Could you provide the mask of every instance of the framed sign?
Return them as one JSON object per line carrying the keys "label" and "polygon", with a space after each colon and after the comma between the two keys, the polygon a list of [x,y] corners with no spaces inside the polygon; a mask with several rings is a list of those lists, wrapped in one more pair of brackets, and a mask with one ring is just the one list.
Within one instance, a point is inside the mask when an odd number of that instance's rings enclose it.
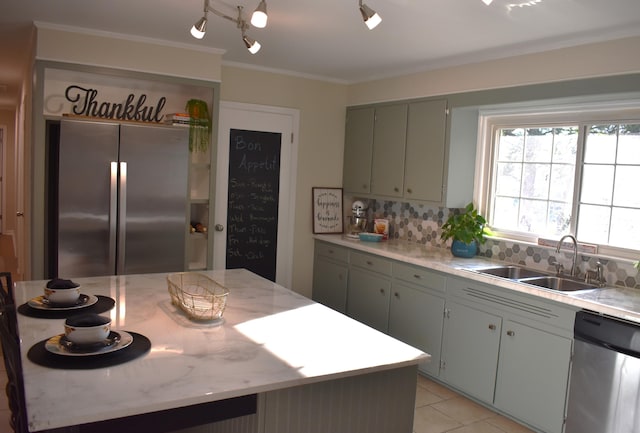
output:
{"label": "framed sign", "polygon": [[344,228],[343,217],[343,192],[342,188],[330,188],[312,187],[313,210],[312,214],[313,218],[313,233],[318,234],[323,233],[327,234],[332,233],[343,233]]}

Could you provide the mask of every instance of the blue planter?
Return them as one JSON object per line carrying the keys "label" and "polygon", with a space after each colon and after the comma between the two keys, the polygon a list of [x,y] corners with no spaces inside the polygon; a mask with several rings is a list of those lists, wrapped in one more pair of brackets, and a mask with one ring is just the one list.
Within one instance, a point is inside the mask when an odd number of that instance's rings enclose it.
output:
{"label": "blue planter", "polygon": [[477,253],[478,248],[476,243],[474,240],[472,243],[468,244],[458,240],[453,240],[452,244],[451,249],[452,254],[457,257],[468,258],[474,257]]}

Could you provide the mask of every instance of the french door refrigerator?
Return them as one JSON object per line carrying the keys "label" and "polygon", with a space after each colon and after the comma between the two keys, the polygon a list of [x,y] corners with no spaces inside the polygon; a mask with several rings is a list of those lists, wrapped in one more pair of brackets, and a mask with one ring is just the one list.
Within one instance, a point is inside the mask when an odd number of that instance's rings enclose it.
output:
{"label": "french door refrigerator", "polygon": [[62,120],[60,126],[57,172],[57,208],[54,218],[54,246],[48,250],[55,256],[50,267],[61,278],[124,274],[182,271],[185,265],[186,210],[188,187],[188,130],[183,128],[71,120]]}

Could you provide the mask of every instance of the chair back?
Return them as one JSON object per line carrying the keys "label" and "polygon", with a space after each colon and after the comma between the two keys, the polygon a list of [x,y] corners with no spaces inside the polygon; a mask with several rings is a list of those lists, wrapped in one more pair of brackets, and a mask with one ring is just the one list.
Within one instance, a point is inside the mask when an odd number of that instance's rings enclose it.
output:
{"label": "chair back", "polygon": [[0,272],[0,340],[2,347],[3,358],[7,376],[6,392],[11,413],[10,423],[15,433],[28,433],[24,387],[18,330],[17,325],[17,308],[15,303],[14,290],[11,273],[7,272]]}

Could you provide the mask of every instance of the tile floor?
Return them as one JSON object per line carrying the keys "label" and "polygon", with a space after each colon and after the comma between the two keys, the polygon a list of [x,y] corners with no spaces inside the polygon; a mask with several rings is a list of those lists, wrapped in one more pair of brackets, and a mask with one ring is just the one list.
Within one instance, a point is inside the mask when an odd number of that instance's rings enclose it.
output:
{"label": "tile floor", "polygon": [[[443,386],[420,375],[417,382],[416,406],[414,420],[414,433],[533,433],[532,431],[465,398]],[[9,425],[10,414],[6,395],[4,391],[4,379],[0,391],[0,432],[11,432]],[[0,361],[0,377],[4,376],[4,364]]]}

